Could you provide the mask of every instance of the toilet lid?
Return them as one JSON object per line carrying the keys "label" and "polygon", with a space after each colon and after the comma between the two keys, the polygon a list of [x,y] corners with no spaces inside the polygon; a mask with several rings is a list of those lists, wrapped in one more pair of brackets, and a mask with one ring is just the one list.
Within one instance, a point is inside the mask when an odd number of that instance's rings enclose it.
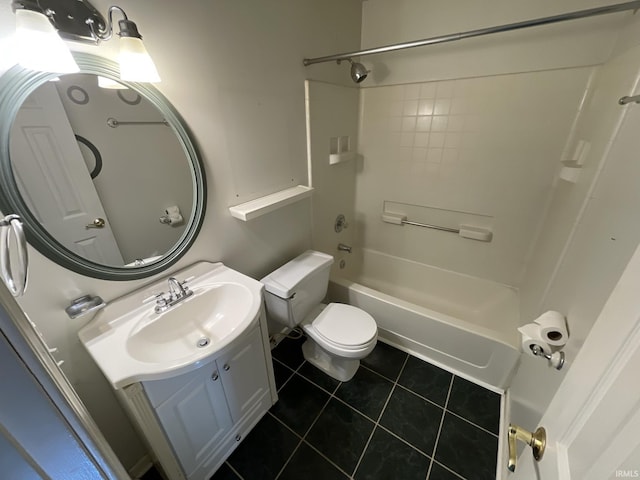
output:
{"label": "toilet lid", "polygon": [[369,342],[377,335],[377,326],[374,319],[369,314],[358,308],[349,305],[337,303],[330,303],[311,324],[317,332],[331,342],[347,346],[358,346]]}

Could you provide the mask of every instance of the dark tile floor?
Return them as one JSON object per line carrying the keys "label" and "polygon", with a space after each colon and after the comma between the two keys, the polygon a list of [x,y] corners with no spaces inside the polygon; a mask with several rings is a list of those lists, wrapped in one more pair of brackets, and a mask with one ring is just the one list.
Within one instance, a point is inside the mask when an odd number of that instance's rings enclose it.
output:
{"label": "dark tile floor", "polygon": [[380,342],[370,356],[364,359],[355,377],[349,382],[338,382],[304,361],[301,349],[302,340],[285,340],[272,352],[279,400],[217,472],[211,480],[330,480],[334,479],[377,480],[491,480],[495,478],[501,396]]}

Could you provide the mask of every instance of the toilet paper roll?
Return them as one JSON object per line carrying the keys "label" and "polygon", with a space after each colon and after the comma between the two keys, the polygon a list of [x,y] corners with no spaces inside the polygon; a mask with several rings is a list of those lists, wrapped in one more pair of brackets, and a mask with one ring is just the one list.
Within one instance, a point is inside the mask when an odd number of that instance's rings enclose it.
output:
{"label": "toilet paper roll", "polygon": [[521,343],[524,353],[535,358],[535,355],[532,350],[533,346],[538,345],[546,353],[551,353],[551,346],[540,337],[540,326],[534,323],[529,323],[517,329],[521,335]]}
{"label": "toilet paper roll", "polygon": [[165,211],[165,213],[170,216],[175,215],[182,215],[178,206],[169,206]]}
{"label": "toilet paper roll", "polygon": [[182,224],[184,219],[183,219],[182,215],[178,213],[179,214],[172,214],[168,215],[169,221],[169,225],[180,225]]}
{"label": "toilet paper roll", "polygon": [[568,330],[565,316],[556,311],[546,311],[533,322],[538,325],[540,330],[540,337],[548,344],[555,347],[564,346],[567,342],[569,338]]}

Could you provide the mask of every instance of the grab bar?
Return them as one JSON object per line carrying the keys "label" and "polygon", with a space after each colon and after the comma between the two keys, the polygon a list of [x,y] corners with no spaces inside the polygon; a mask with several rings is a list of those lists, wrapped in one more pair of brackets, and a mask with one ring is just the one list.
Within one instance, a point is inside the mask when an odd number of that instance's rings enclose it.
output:
{"label": "grab bar", "polygon": [[432,229],[449,232],[453,233],[460,234],[460,229],[439,226],[431,224],[422,223],[406,220],[402,220],[401,224],[404,224],[422,227]]}
{"label": "grab bar", "polygon": [[629,103],[640,103],[640,95],[635,95],[637,96],[625,96],[621,97],[618,101],[619,105],[625,105]]}
{"label": "grab bar", "polygon": [[[26,290],[28,274],[28,252],[22,222],[18,215],[13,214],[5,217],[0,221],[0,274],[7,287],[14,297],[21,296]],[[11,266],[10,251],[10,233],[13,232],[16,239],[18,260],[20,264],[18,281],[15,279],[13,270]]]}
{"label": "grab bar", "polygon": [[406,215],[393,213],[382,213],[382,220],[387,223],[398,225],[409,225],[421,227],[458,234],[461,237],[480,241],[489,242],[492,240],[493,232],[489,229],[467,225],[460,225],[459,228],[453,228],[418,222],[407,220]]}
{"label": "grab bar", "polygon": [[157,121],[120,121],[110,116],[107,120],[107,125],[112,128],[116,128],[121,125],[151,125],[162,124],[168,126],[167,120]]}

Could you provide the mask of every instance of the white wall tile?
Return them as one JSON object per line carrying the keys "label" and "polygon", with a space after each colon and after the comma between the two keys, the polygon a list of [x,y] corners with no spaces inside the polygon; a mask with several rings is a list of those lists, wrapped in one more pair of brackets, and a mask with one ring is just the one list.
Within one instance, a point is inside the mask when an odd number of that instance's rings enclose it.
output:
{"label": "white wall tile", "polygon": [[[590,67],[437,82],[403,85],[404,94],[427,96],[417,102],[417,114],[433,112],[429,115],[403,116],[400,148],[393,158],[387,158],[383,152],[390,152],[390,132],[384,133],[376,127],[385,122],[376,117],[384,114],[375,107],[394,87],[363,88],[361,98],[360,149],[365,158],[365,170],[357,176],[356,210],[366,226],[359,234],[359,241],[363,246],[429,264],[509,284],[516,285],[549,196],[561,155],[590,73]],[[381,206],[384,200],[490,215],[494,218],[494,242],[482,245],[450,235],[414,227],[390,232],[380,220]],[[415,100],[405,100],[406,112],[414,113]]]}

